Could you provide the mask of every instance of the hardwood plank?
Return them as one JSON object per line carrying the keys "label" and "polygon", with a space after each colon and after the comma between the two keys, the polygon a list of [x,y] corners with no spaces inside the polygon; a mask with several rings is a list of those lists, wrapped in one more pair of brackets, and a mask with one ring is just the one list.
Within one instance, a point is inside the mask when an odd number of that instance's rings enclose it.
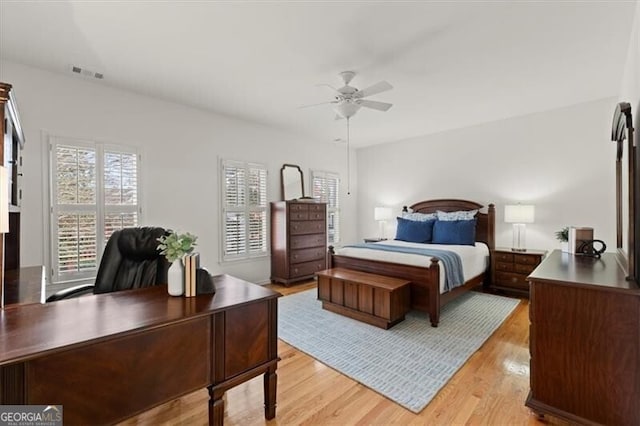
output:
{"label": "hardwood plank", "polygon": [[[529,335],[528,300],[523,299],[514,312],[484,345],[456,374],[421,413],[415,414],[317,361],[282,341],[278,341],[278,353],[281,358],[278,368],[278,389],[276,418],[271,422],[264,420],[262,378],[258,377],[227,392],[227,402],[224,421],[226,425],[294,424],[309,425],[325,424],[329,425],[366,424],[429,425],[469,424],[478,425],[514,424],[531,425],[566,425],[562,421],[548,416],[542,421],[523,404],[529,389]],[[192,424],[207,424],[207,392],[198,391],[127,420],[123,425]],[[285,295],[315,288],[315,280],[290,287],[272,285],[266,286]]]}

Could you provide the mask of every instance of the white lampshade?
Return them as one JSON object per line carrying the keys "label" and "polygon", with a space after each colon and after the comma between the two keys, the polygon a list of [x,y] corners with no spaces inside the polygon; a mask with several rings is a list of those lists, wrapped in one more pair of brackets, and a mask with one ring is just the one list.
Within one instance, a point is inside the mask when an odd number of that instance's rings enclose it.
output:
{"label": "white lampshade", "polygon": [[393,218],[393,213],[391,208],[387,207],[375,207],[374,214],[374,218],[376,221],[380,221],[389,220]]}
{"label": "white lampshade", "polygon": [[0,165],[0,233],[9,233],[9,187],[8,172],[6,168]]}
{"label": "white lampshade", "polygon": [[535,210],[534,205],[526,205],[519,204],[515,205],[505,205],[505,212],[504,219],[506,223],[533,223],[535,216]]}

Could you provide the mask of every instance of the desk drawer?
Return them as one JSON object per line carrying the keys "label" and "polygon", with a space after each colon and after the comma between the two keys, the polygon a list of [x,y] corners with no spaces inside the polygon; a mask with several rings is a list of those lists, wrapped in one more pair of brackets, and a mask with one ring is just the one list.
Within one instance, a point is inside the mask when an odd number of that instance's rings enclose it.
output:
{"label": "desk drawer", "polygon": [[298,250],[292,250],[290,256],[290,263],[294,264],[299,263],[316,260],[324,260],[327,254],[324,247],[317,247],[313,248]]}
{"label": "desk drawer", "polygon": [[291,235],[311,234],[322,233],[325,231],[326,226],[324,221],[290,221],[290,231]]}

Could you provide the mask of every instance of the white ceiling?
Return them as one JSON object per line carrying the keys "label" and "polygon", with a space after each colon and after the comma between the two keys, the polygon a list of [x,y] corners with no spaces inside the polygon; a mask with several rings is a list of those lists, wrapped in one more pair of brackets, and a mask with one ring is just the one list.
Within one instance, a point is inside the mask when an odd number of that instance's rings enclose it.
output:
{"label": "white ceiling", "polygon": [[618,95],[636,2],[343,2],[66,2],[10,2],[0,1],[0,58],[70,74],[71,63],[105,74],[105,80],[97,82],[273,126],[300,134],[302,139],[330,142],[346,136],[345,121],[335,121],[330,105],[302,109],[298,106],[332,100],[332,90],[315,84],[327,83],[339,88],[338,71],[351,70],[359,72],[351,84],[361,89],[384,79],[391,83],[395,89],[369,98],[395,104],[387,113],[363,108],[351,121],[351,143],[359,146],[392,141]]}

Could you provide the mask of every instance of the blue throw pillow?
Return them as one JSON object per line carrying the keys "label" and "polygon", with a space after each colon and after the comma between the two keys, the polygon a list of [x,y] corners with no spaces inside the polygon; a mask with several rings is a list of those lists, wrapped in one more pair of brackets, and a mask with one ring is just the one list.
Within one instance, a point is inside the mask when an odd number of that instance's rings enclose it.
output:
{"label": "blue throw pillow", "polygon": [[432,243],[437,244],[466,245],[475,245],[476,227],[476,219],[471,220],[445,221],[437,220],[433,227],[433,236]]}
{"label": "blue throw pillow", "polygon": [[396,240],[420,243],[426,243],[431,241],[433,228],[435,221],[414,221],[398,217],[397,218],[397,223]]}

